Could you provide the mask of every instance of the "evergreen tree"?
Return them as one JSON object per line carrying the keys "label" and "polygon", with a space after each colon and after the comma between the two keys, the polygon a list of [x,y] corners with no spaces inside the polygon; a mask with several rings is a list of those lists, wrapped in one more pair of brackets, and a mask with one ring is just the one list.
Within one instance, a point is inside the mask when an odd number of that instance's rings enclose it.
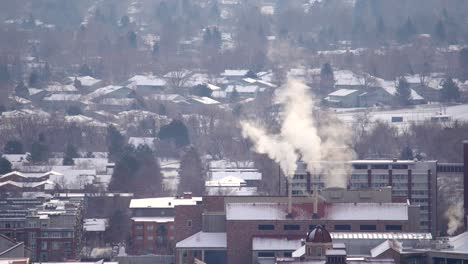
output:
{"label": "evergreen tree", "polygon": [[380,36],[384,35],[386,33],[386,29],[384,21],[382,17],[380,16],[377,21],[376,32],[377,30],[377,35]]}
{"label": "evergreen tree", "polygon": [[435,26],[434,33],[435,38],[439,41],[441,42],[445,42],[446,38],[446,32],[444,24],[442,20],[439,20]]}
{"label": "evergreen tree", "polygon": [[458,101],[460,98],[460,93],[459,88],[456,84],[452,79],[453,78],[448,78],[443,82],[442,87],[440,91],[440,96],[442,101],[445,102]]}
{"label": "evergreen tree", "polygon": [[108,149],[109,155],[109,159],[114,161],[118,159],[121,155],[124,149],[125,145],[125,139],[123,135],[119,132],[115,126],[111,125],[107,128]]}
{"label": "evergreen tree", "polygon": [[82,113],[82,111],[80,107],[76,106],[71,106],[67,108],[66,113],[68,116],[72,116],[81,115]]}
{"label": "evergreen tree", "polygon": [[253,71],[252,70],[248,70],[248,71],[245,75],[244,77],[249,78],[256,79],[258,78],[257,74]]}
{"label": "evergreen tree", "polygon": [[29,91],[27,87],[25,86],[24,82],[20,81],[16,87],[15,88],[15,94],[20,97],[25,98],[29,98]]}
{"label": "evergreen tree", "polygon": [[207,87],[207,85],[203,84],[198,84],[200,85],[196,85],[193,89],[195,95],[202,97],[211,97],[212,93],[212,90]]}
{"label": "evergreen tree", "polygon": [[232,103],[236,103],[239,99],[239,94],[236,88],[237,87],[234,87],[231,93],[229,99],[231,104]]}
{"label": "evergreen tree", "polygon": [[398,37],[400,41],[405,42],[407,41],[417,33],[417,31],[415,27],[412,22],[412,20],[408,17],[405,23],[402,25],[401,26],[398,31]]}
{"label": "evergreen tree", "polygon": [[128,16],[127,15],[123,15],[125,16],[122,16],[120,20],[120,24],[122,27],[126,27],[130,24],[130,20]]}
{"label": "evergreen tree", "polygon": [[74,165],[74,158],[78,158],[79,156],[78,152],[75,146],[71,144],[68,144],[67,146],[63,160],[63,165],[68,165],[66,166],[73,165]]}
{"label": "evergreen tree", "polygon": [[214,2],[210,9],[210,15],[213,20],[218,20],[220,17],[221,12],[220,12],[217,2]]}
{"label": "evergreen tree", "polygon": [[205,180],[203,167],[198,151],[191,145],[183,155],[181,159],[179,174],[179,178],[178,193],[180,194],[184,192],[192,192],[196,196],[202,196],[204,193]]}
{"label": "evergreen tree", "polygon": [[84,64],[80,66],[79,73],[80,76],[93,76],[93,74],[91,68],[86,64]]}
{"label": "evergreen tree", "polygon": [[166,139],[174,140],[175,143],[177,147],[182,147],[188,145],[190,142],[189,137],[188,130],[185,124],[180,120],[172,120],[169,124],[161,127],[159,132],[158,134],[158,138],[162,140],[168,140]]}
{"label": "evergreen tree", "polygon": [[129,33],[128,31],[128,42],[130,47],[133,48],[137,48],[137,36],[135,32],[134,31],[130,31]]}
{"label": "evergreen tree", "polygon": [[331,65],[327,62],[328,63],[323,64],[321,68],[320,77],[320,90],[323,94],[327,94],[333,90],[335,81],[334,78],[334,73]]}
{"label": "evergreen tree", "polygon": [[2,83],[6,83],[10,81],[11,80],[11,76],[9,71],[8,68],[7,64],[2,64],[4,63],[0,64],[0,84]]}
{"label": "evergreen tree", "polygon": [[116,163],[112,179],[108,189],[113,191],[126,192],[131,192],[138,196],[152,196],[161,195],[162,191],[162,178],[159,164],[152,151],[147,145],[141,145],[136,148],[126,145],[120,158]]}
{"label": "evergreen tree", "polygon": [[4,153],[7,154],[24,154],[23,145],[20,141],[16,140],[10,140],[8,141],[7,141],[4,147]]}
{"label": "evergreen tree", "polygon": [[40,87],[40,79],[39,75],[36,71],[32,71],[29,77],[28,81],[28,85],[29,87],[38,88]]}
{"label": "evergreen tree", "polygon": [[47,161],[48,157],[48,148],[45,141],[45,136],[41,133],[40,133],[37,140],[32,143],[31,150],[31,161],[36,162],[42,162]]}
{"label": "evergreen tree", "polygon": [[468,80],[468,48],[464,48],[460,51],[459,56],[459,61],[461,72],[461,76],[464,81]]}
{"label": "evergreen tree", "polygon": [[155,42],[152,49],[152,54],[154,57],[158,57],[160,53],[160,49],[159,44],[158,42]]}
{"label": "evergreen tree", "polygon": [[49,81],[51,77],[51,73],[50,66],[48,62],[46,62],[43,69],[42,70],[42,75],[41,73],[42,77],[42,81],[46,83],[49,82]]}
{"label": "evergreen tree", "polygon": [[77,77],[76,76],[73,83],[74,87],[78,90],[81,90],[82,88],[82,84],[80,80],[79,81]]}
{"label": "evergreen tree", "polygon": [[412,150],[410,146],[406,145],[408,146],[405,146],[401,152],[400,157],[401,160],[414,160],[413,150]]}
{"label": "evergreen tree", "polygon": [[410,101],[411,93],[410,85],[404,77],[402,77],[398,80],[398,84],[396,88],[396,92],[395,96],[399,104],[404,105],[408,105]]}
{"label": "evergreen tree", "polygon": [[8,173],[12,171],[12,164],[5,158],[0,156],[0,175],[2,175]]}

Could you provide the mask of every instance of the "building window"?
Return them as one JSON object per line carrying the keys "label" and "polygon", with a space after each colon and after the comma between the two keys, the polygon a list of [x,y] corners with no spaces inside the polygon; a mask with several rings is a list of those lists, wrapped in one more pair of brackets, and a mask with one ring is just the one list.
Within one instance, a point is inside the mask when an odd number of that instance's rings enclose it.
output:
{"label": "building window", "polygon": [[41,244],[41,249],[43,250],[47,250],[47,242],[43,241]]}
{"label": "building window", "polygon": [[400,164],[394,164],[393,166],[392,164],[392,169],[408,169],[408,165]]}
{"label": "building window", "polygon": [[155,240],[154,239],[154,237],[152,236],[148,236],[148,240],[151,241]]}
{"label": "building window", "polygon": [[192,220],[188,220],[187,222],[187,226],[190,227],[192,226]]}
{"label": "building window", "polygon": [[275,256],[274,252],[258,252],[258,257],[273,257]]}
{"label": "building window", "polygon": [[147,225],[147,229],[148,231],[152,231],[154,228],[154,226],[152,225],[148,226]]}
{"label": "building window", "polygon": [[365,164],[355,164],[353,165],[354,169],[367,169],[367,165]]}
{"label": "building window", "polygon": [[283,256],[286,257],[292,257],[292,252],[284,252]]}
{"label": "building window", "polygon": [[137,238],[136,236],[137,240],[143,240],[143,236],[137,236]]}
{"label": "building window", "polygon": [[274,230],[275,228],[275,226],[273,225],[258,225],[258,230]]}
{"label": "building window", "polygon": [[322,256],[322,247],[317,247],[316,250],[317,256]]}
{"label": "building window", "polygon": [[174,230],[174,226],[172,225],[170,225],[169,228],[170,230]]}
{"label": "building window", "polygon": [[371,165],[371,169],[388,169],[389,166],[385,164],[373,164],[375,165]]}
{"label": "building window", "polygon": [[137,225],[136,228],[136,230],[143,230],[143,226],[141,225]]}
{"label": "building window", "polygon": [[59,250],[60,248],[60,243],[58,242],[52,242],[52,250]]}
{"label": "building window", "polygon": [[402,225],[386,225],[385,228],[385,230],[390,231],[401,231],[402,229]]}
{"label": "building window", "polygon": [[6,223],[5,226],[5,228],[10,228],[11,227],[10,223]]}
{"label": "building window", "polygon": [[284,225],[284,230],[300,230],[300,225],[294,225],[290,224],[288,225]]}
{"label": "building window", "polygon": [[335,225],[334,228],[336,230],[344,230],[348,231],[351,230],[351,225]]}
{"label": "building window", "polygon": [[360,230],[363,231],[375,231],[376,229],[376,225],[360,225]]}
{"label": "building window", "polygon": [[310,256],[311,256],[311,248],[309,247],[307,247],[307,255]]}
{"label": "building window", "polygon": [[157,244],[161,246],[165,246],[167,242],[167,230],[165,226],[162,225],[158,227],[156,232],[157,234]]}

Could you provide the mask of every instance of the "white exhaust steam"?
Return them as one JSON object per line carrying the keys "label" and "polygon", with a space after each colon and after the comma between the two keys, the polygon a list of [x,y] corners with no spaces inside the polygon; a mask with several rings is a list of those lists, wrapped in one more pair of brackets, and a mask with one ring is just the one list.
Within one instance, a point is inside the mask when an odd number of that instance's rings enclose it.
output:
{"label": "white exhaust steam", "polygon": [[350,133],[339,120],[332,118],[324,113],[318,113],[318,118],[314,118],[314,98],[308,86],[297,80],[289,79],[286,85],[278,94],[276,101],[284,105],[284,115],[282,119],[280,135],[270,135],[261,128],[257,127],[246,121],[241,122],[243,136],[251,139],[255,146],[255,151],[265,154],[280,164],[285,175],[292,177],[296,169],[297,153],[300,153],[309,170],[317,174],[326,174],[325,183],[327,187],[339,187],[346,188],[350,168],[347,162],[354,158],[354,152],[347,147],[350,137]]}
{"label": "white exhaust steam", "polygon": [[448,222],[447,230],[447,234],[451,236],[460,228],[464,226],[464,213],[463,202],[458,202],[458,203],[451,205],[447,210],[444,215]]}

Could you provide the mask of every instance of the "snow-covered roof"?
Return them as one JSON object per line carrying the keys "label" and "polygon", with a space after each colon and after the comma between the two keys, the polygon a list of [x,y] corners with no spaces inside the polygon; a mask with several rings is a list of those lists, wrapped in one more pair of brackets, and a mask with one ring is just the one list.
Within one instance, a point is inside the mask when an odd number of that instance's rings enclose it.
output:
{"label": "snow-covered roof", "polygon": [[85,100],[92,100],[116,91],[126,88],[127,87],[121,86],[113,85],[110,85],[97,89],[94,91],[90,93],[85,96],[84,97]]}
{"label": "snow-covered roof", "polygon": [[216,187],[220,186],[227,187],[238,187],[245,186],[246,184],[246,182],[244,180],[237,177],[232,176],[228,176],[220,179],[208,181],[205,182],[205,186],[208,187]]}
{"label": "snow-covered roof", "polygon": [[254,237],[252,240],[252,250],[257,251],[281,251],[292,250],[294,251],[301,247],[301,240],[295,239],[289,239],[282,237],[284,238],[278,237],[280,238],[260,237]]}
{"label": "snow-covered roof", "polygon": [[91,218],[89,219],[84,219],[84,221],[83,228],[85,232],[104,232],[108,226],[108,219],[98,218]]}
{"label": "snow-covered roof", "polygon": [[246,75],[248,71],[249,70],[241,69],[226,69],[223,73],[219,74],[222,76],[227,77],[242,77]]}
{"label": "snow-covered roof", "polygon": [[362,86],[362,81],[360,76],[353,72],[349,70],[336,70],[338,71],[334,71],[334,73],[335,85],[340,86]]}
{"label": "snow-covered roof", "polygon": [[219,91],[222,89],[218,86],[213,84],[207,83],[204,85],[208,86],[206,87],[213,91]]}
{"label": "snow-covered roof", "polygon": [[372,220],[376,221],[381,220],[388,220],[403,221],[408,220],[408,205],[404,203],[339,203],[334,203],[327,206],[325,218],[329,220]]}
{"label": "snow-covered roof", "polygon": [[341,255],[346,255],[346,250],[342,249],[327,249],[325,254],[328,255],[336,256]]}
{"label": "snow-covered roof", "polygon": [[[94,78],[90,76],[79,76],[81,77],[76,77],[76,79],[80,81],[82,86],[90,87],[100,83],[101,81],[101,80]],[[75,80],[75,77],[69,77],[69,79],[73,81]]]}
{"label": "snow-covered roof", "polygon": [[214,98],[226,98],[227,96],[226,92],[224,91],[213,91],[212,96]]}
{"label": "snow-covered roof", "polygon": [[254,162],[249,160],[238,161],[234,161],[226,160],[222,159],[224,160],[213,160],[209,162],[209,166],[211,171],[220,170],[224,171],[228,169],[241,170],[247,169],[252,170],[256,170]]}
{"label": "snow-covered roof", "polygon": [[128,80],[129,82],[138,86],[164,86],[166,85],[166,81],[164,79],[151,75],[136,75],[134,76]]}
{"label": "snow-covered roof", "polygon": [[223,186],[206,186],[205,191],[206,194],[209,195],[220,196],[218,195],[227,196],[251,196],[258,195],[258,192],[257,187],[249,187],[243,186],[239,187]]}
{"label": "snow-covered roof", "polygon": [[206,105],[216,105],[220,104],[220,102],[208,97],[205,97],[191,96],[190,99],[199,103]]}
{"label": "snow-covered roof", "polygon": [[[408,205],[404,203],[334,203],[327,205],[323,219],[347,221],[348,220],[366,220],[373,221],[386,220],[403,221],[408,220]],[[274,203],[226,203],[226,220],[286,220],[287,210],[286,204]],[[293,210],[295,215],[295,219],[304,220],[308,220],[312,218],[312,213],[293,206]]]}
{"label": "snow-covered roof", "polygon": [[219,180],[228,177],[233,177],[241,179],[245,181],[246,180],[260,180],[262,179],[262,175],[263,174],[258,171],[234,170],[229,170],[225,171],[212,171],[210,172],[211,176],[211,180]]}
{"label": "snow-covered roof", "polygon": [[51,94],[50,96],[44,98],[43,100],[48,101],[76,101],[80,100],[81,96],[82,95],[76,94],[68,94],[59,93],[55,94]]}
{"label": "snow-covered roof", "polygon": [[176,244],[176,248],[180,249],[185,248],[183,249],[196,248],[202,248],[223,249],[227,249],[227,238],[226,233],[204,232],[201,231],[181,241]]}
{"label": "snow-covered roof", "polygon": [[0,182],[0,187],[8,185],[12,185],[21,188],[34,188],[42,185],[53,184],[53,182],[49,180],[44,180],[46,181],[34,182],[20,182],[10,181]]}
{"label": "snow-covered roof", "polygon": [[186,100],[183,96],[176,94],[153,94],[151,95],[145,96],[144,99],[149,100],[168,101],[170,101],[176,103],[186,102]]}
{"label": "snow-covered roof", "polygon": [[256,93],[259,89],[259,87],[255,85],[228,85],[226,89],[225,88],[225,92],[230,93],[231,93],[235,90],[234,89],[239,93]]}
{"label": "snow-covered roof", "polygon": [[191,199],[187,199],[172,197],[160,197],[158,198],[151,198],[137,199],[133,199],[131,200],[129,208],[133,209],[138,208],[174,208],[174,206],[181,205],[194,205],[198,202],[202,201],[202,197],[192,197]]}
{"label": "snow-covered roof", "polygon": [[348,89],[341,89],[337,90],[329,94],[329,96],[343,97],[347,96],[356,92],[358,92],[358,90]]}
{"label": "snow-covered roof", "polygon": [[393,248],[396,249],[401,249],[401,243],[394,240],[385,240],[385,241],[375,247],[370,250],[370,256],[374,258],[379,256],[388,250]]}
{"label": "snow-covered roof", "polygon": [[60,92],[79,92],[73,84],[69,84],[63,85],[59,83],[52,83],[45,88],[46,91],[51,93]]}
{"label": "snow-covered roof", "polygon": [[[375,79],[378,84],[378,86],[382,87],[388,94],[392,95],[396,95],[397,91],[396,87],[396,83],[393,81],[384,80],[379,78],[375,78]],[[410,99],[413,100],[424,100],[424,98],[417,93],[417,92],[412,89],[411,90]]]}
{"label": "snow-covered roof", "polygon": [[300,247],[292,253],[292,257],[297,258],[298,258],[302,257],[305,253],[305,245],[304,245]]}
{"label": "snow-covered roof", "polygon": [[44,92],[44,90],[42,89],[33,88],[29,88],[28,90],[30,95],[34,95],[40,93],[40,92]]}
{"label": "snow-covered roof", "polygon": [[432,240],[432,236],[431,233],[395,233],[387,232],[383,233],[375,232],[330,232],[332,239],[341,240],[357,239],[364,240],[385,240],[389,239],[406,240]]}
{"label": "snow-covered roof", "polygon": [[174,217],[132,217],[131,220],[135,222],[148,222],[163,223],[174,222]]}

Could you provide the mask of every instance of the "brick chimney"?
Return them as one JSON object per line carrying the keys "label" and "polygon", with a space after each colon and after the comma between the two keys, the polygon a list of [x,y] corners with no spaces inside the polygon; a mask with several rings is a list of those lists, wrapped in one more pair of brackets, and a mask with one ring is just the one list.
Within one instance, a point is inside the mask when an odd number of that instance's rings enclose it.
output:
{"label": "brick chimney", "polygon": [[192,199],[192,192],[184,192],[183,195],[183,199]]}

